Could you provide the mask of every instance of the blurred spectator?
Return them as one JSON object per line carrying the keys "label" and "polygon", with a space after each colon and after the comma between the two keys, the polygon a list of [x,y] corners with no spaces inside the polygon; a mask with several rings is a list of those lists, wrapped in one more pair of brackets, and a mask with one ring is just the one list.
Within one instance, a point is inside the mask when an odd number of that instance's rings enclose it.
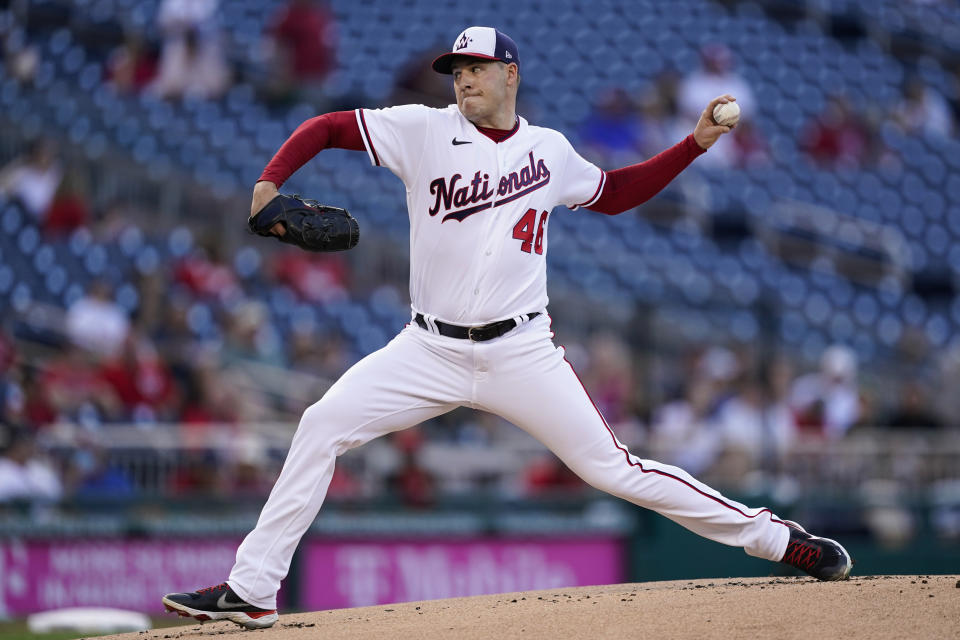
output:
{"label": "blurred spectator", "polygon": [[193,363],[207,357],[203,342],[194,336],[191,330],[189,320],[190,301],[185,295],[175,293],[167,298],[165,305],[159,308],[160,314],[154,330],[149,334],[158,351],[168,365],[174,380],[181,405],[181,412],[185,402],[186,390],[191,386],[194,376]]}
{"label": "blurred spectator", "polygon": [[103,364],[100,373],[103,378],[113,389],[124,408],[125,417],[136,422],[147,422],[170,421],[176,419],[176,393],[171,373],[154,346],[147,338],[131,332],[125,341],[121,352]]}
{"label": "blurred spectator", "polygon": [[184,285],[194,294],[215,299],[225,302],[237,299],[242,293],[239,282],[231,263],[224,258],[224,248],[218,237],[207,236],[194,249],[174,267],[174,280]]}
{"label": "blurred spectator", "polygon": [[752,113],[755,102],[752,90],[748,82],[741,75],[734,71],[734,57],[729,48],[719,43],[712,43],[702,46],[700,53],[701,69],[683,79],[678,88],[678,105],[681,114],[692,122],[696,122],[702,112],[709,102],[719,95],[730,94],[736,98],[744,115]]}
{"label": "blurred spectator", "polygon": [[698,377],[690,381],[685,397],[662,406],[654,414],[651,436],[651,447],[658,451],[658,457],[666,462],[680,466],[695,476],[711,466],[719,453],[722,443],[718,424],[713,409],[716,403],[714,383],[706,377]]}
{"label": "blurred spectator", "polygon": [[230,72],[222,47],[220,35],[215,23],[218,0],[164,0],[159,9],[158,22],[164,37],[157,78],[150,87],[162,97],[175,98],[189,96],[205,99],[217,98],[229,88]]}
{"label": "blurred spectator", "polygon": [[620,88],[613,88],[599,95],[593,104],[590,112],[580,126],[580,137],[585,146],[585,151],[607,163],[620,166],[635,163],[642,159],[641,150],[644,146],[644,130],[634,101],[626,91]]}
{"label": "blurred spectator", "polygon": [[39,49],[33,44],[29,42],[25,31],[21,29],[13,29],[5,34],[3,45],[4,65],[9,75],[24,84],[32,84],[40,61]]}
{"label": "blurred spectator", "polygon": [[6,374],[14,365],[18,359],[17,349],[12,339],[4,329],[0,326],[0,375]]}
{"label": "blurred spectator", "polygon": [[126,313],[112,298],[110,286],[104,280],[95,280],[90,285],[86,294],[71,305],[66,314],[65,321],[66,333],[72,343],[102,357],[113,357],[118,354],[130,331],[130,323]]}
{"label": "blurred spectator", "polygon": [[630,421],[633,417],[632,413],[635,378],[629,345],[616,335],[605,333],[593,337],[589,344],[589,365],[583,374],[583,381],[597,407],[609,424],[616,425]]}
{"label": "blurred spectator", "polygon": [[240,403],[233,387],[222,380],[217,367],[209,355],[201,355],[190,367],[184,381],[180,419],[185,424],[195,428],[209,425],[236,422],[238,410]]}
{"label": "blurred spectator", "polygon": [[211,44],[201,43],[199,34],[195,31],[188,31],[179,39],[166,45],[161,58],[159,74],[156,80],[150,87],[163,98],[180,98],[186,96],[192,96],[204,99],[213,99],[223,94],[228,87],[229,70],[220,52]]}
{"label": "blurred spectator", "polygon": [[425,51],[415,55],[403,65],[397,74],[397,79],[389,103],[393,105],[420,104],[436,108],[443,108],[455,101],[452,86],[448,78],[433,71],[431,64],[436,57],[445,51],[445,47],[430,47]]}
{"label": "blurred spectator", "polygon": [[436,490],[434,477],[418,462],[416,451],[405,449],[402,453],[402,460],[400,468],[388,479],[389,486],[397,493],[405,506],[415,508],[428,508],[434,503]]}
{"label": "blurred spectator", "polygon": [[865,161],[871,146],[870,133],[861,118],[854,114],[848,101],[843,96],[834,96],[828,102],[824,110],[814,123],[807,127],[801,138],[802,148],[817,162],[825,166],[860,167]]}
{"label": "blurred spectator", "polygon": [[122,405],[113,389],[99,374],[98,368],[90,353],[73,346],[66,346],[60,356],[48,362],[39,379],[39,383],[50,405],[56,413],[58,419],[79,423],[90,428],[96,428],[101,422],[122,418]]}
{"label": "blurred spectator", "polygon": [[296,327],[288,334],[289,346],[289,365],[291,369],[330,379],[335,379],[342,375],[351,364],[349,350],[341,333],[333,329],[318,332],[311,327]]}
{"label": "blurred spectator", "polygon": [[833,439],[840,438],[857,422],[861,415],[860,396],[857,380],[857,364],[855,355],[850,348],[842,345],[834,345],[825,350],[821,357],[820,371],[802,376],[794,382],[791,392],[791,404],[797,416],[798,425],[803,433],[822,436]]}
{"label": "blurred spectator", "polygon": [[[136,329],[153,340],[163,324],[165,314],[172,303],[172,297],[168,292],[169,282],[164,271],[159,268],[154,269],[141,274],[136,283],[139,303],[134,313],[134,322]],[[174,354],[165,354],[165,359],[170,359]]]}
{"label": "blurred spectator", "polygon": [[42,457],[37,450],[33,434],[24,430],[8,430],[0,459],[0,503],[14,501],[56,501],[62,496],[63,490],[61,480],[51,464]]}
{"label": "blurred spectator", "polygon": [[124,42],[111,53],[106,63],[105,81],[121,93],[137,93],[146,88],[156,77],[158,64],[156,54],[138,33],[128,32],[125,36]]}
{"label": "blurred spectator", "polygon": [[56,192],[52,202],[42,218],[42,229],[47,236],[65,236],[80,227],[87,225],[90,219],[87,188],[81,175],[76,171],[68,171]]}
{"label": "blurred spectator", "polygon": [[31,143],[25,156],[13,160],[0,171],[0,194],[19,201],[38,222],[49,208],[52,202],[63,177],[63,172],[59,158],[58,147],[52,139],[38,138]]}
{"label": "blurred spectator", "polygon": [[937,381],[934,387],[935,394],[932,402],[937,412],[943,419],[947,426],[956,429],[960,429],[960,395],[955,391],[960,388],[960,340],[955,339],[947,348],[942,350],[937,356]]}
{"label": "blurred spectator", "polygon": [[174,495],[208,498],[221,492],[225,487],[224,466],[217,450],[205,448],[184,451],[174,473],[171,476],[169,490]]}
{"label": "blurred spectator", "polygon": [[109,499],[128,498],[135,492],[135,488],[128,474],[110,459],[109,452],[102,447],[92,446],[79,447],[73,454],[68,472],[68,485],[72,487],[72,494],[79,498]]}
{"label": "blurred spectator", "polygon": [[933,410],[931,400],[923,385],[914,381],[909,381],[902,385],[898,404],[886,417],[881,420],[881,426],[896,428],[903,428],[934,429],[942,427],[942,423]]}
{"label": "blurred spectator", "polygon": [[158,10],[157,22],[164,36],[174,38],[178,37],[189,31],[196,31],[206,35],[214,35],[218,33],[215,20],[218,12],[219,0],[162,0]]}
{"label": "blurred spectator", "polygon": [[269,492],[275,479],[267,471],[269,462],[267,454],[266,445],[259,436],[253,433],[241,433],[235,438],[230,459],[226,461],[226,467],[224,471],[227,487],[231,494],[236,494],[250,496],[266,496]]}
{"label": "blurred spectator", "polygon": [[894,110],[893,117],[904,132],[910,135],[925,135],[935,137],[949,137],[953,134],[954,126],[952,111],[949,103],[938,90],[926,85],[921,78],[914,76],[908,80],[904,88],[903,98]]}
{"label": "blurred spectator", "polygon": [[534,459],[524,471],[524,478],[527,492],[533,495],[542,494],[556,491],[568,494],[573,490],[582,490],[586,488],[587,484],[552,453],[547,452]]}
{"label": "blurred spectator", "polygon": [[49,399],[46,387],[39,382],[36,370],[25,363],[18,363],[0,379],[0,392],[3,402],[0,408],[0,421],[7,425],[36,430],[54,422],[56,418],[56,412]]}
{"label": "blurred spectator", "polygon": [[269,310],[261,302],[247,301],[236,306],[230,313],[225,342],[221,351],[221,359],[225,368],[247,362],[254,362],[279,367],[286,365],[281,339],[269,321]]}
{"label": "blurred spectator", "polygon": [[457,445],[468,447],[495,447],[500,445],[503,441],[517,433],[516,428],[498,415],[484,411],[462,409],[454,429],[445,429],[446,433],[452,431]]}
{"label": "blurred spectator", "polygon": [[641,92],[638,105],[643,131],[641,142],[643,157],[651,157],[683,139],[690,132],[687,123],[680,117],[677,94],[680,80],[676,73],[668,71],[660,74],[655,80],[652,90],[645,90]]}
{"label": "blurred spectator", "polygon": [[156,211],[142,211],[128,202],[117,200],[110,202],[104,206],[94,221],[91,231],[97,241],[105,244],[116,243],[124,231],[133,228],[139,228],[134,220],[147,219],[152,216],[156,215]]}
{"label": "blurred spectator", "polygon": [[321,96],[319,87],[336,65],[337,30],[334,18],[326,3],[315,0],[291,0],[274,14],[267,35],[268,74],[265,87],[268,100],[273,103],[293,102],[298,99],[318,100]]}
{"label": "blurred spectator", "polygon": [[408,429],[394,433],[392,440],[401,455],[401,463],[399,468],[388,477],[388,485],[400,498],[405,506],[416,508],[428,508],[434,503],[436,495],[436,483],[431,473],[421,466],[418,459],[418,454],[423,442],[422,433],[417,429]]}
{"label": "blurred spectator", "polygon": [[[732,52],[724,44],[711,43],[702,47],[700,53],[701,69],[683,79],[678,88],[678,105],[681,116],[688,128],[692,129],[711,100],[720,95],[727,94],[734,96],[741,109],[743,120],[750,119],[754,114],[755,101],[752,89],[744,77],[734,71],[734,58]],[[734,143],[730,138],[736,137],[736,133],[718,141],[701,160],[710,164],[728,166],[734,164]]]}
{"label": "blurred spectator", "polygon": [[733,384],[743,373],[742,365],[735,353],[726,347],[718,346],[708,347],[697,359],[695,365],[694,376],[699,380],[703,380],[710,388],[711,402],[707,409],[711,415],[715,415],[719,410],[734,394]]}
{"label": "blurred spectator", "polygon": [[769,147],[758,129],[750,119],[738,123],[735,134],[732,138],[733,142],[732,161],[736,167],[747,168],[764,166],[770,164],[770,152]]}
{"label": "blurred spectator", "polygon": [[[329,485],[327,491],[328,498],[335,500],[347,500],[361,498],[364,494],[364,485],[354,472],[350,470],[348,466],[340,461],[338,461]],[[269,491],[274,481],[272,478],[266,490]]]}
{"label": "blurred spectator", "polygon": [[275,255],[271,267],[272,273],[277,282],[289,286],[304,301],[318,303],[327,303],[348,298],[349,277],[348,264],[340,254],[331,254],[317,255],[294,249],[281,251]]}
{"label": "blurred spectator", "polygon": [[792,369],[786,360],[780,359],[773,362],[763,380],[744,378],[737,384],[737,392],[721,409],[718,416],[725,449],[725,467],[728,472],[733,464],[730,454],[740,455],[741,473],[775,461],[789,451],[797,436],[797,426],[795,417],[789,405],[789,393],[792,380]]}

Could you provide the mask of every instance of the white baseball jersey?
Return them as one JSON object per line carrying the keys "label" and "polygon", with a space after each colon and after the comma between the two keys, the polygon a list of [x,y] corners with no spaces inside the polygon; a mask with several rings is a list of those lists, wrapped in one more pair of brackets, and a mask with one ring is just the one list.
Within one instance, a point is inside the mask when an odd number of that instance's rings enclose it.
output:
{"label": "white baseball jersey", "polygon": [[[337,456],[368,441],[465,406],[492,412],[517,425],[548,446],[571,470],[596,487],[656,511],[699,534],[722,543],[741,546],[751,555],[776,560],[784,557],[790,536],[787,526],[768,509],[753,509],[728,499],[680,469],[631,455],[606,423],[552,337],[549,317],[544,314],[522,323],[500,337],[484,341],[448,337],[411,323],[386,345],[351,367],[303,416],[280,475],[254,528],[241,545],[227,584],[245,601],[266,610],[276,609],[276,595],[298,545],[323,503]],[[414,311],[452,324],[479,325],[543,310],[547,303],[545,262],[547,217],[556,204],[575,206],[594,203],[603,188],[604,172],[581,158],[559,132],[529,125],[521,118],[514,134],[498,143],[484,136],[452,106],[439,110],[417,105],[375,110],[360,109],[355,114],[372,163],[390,168],[405,183],[411,228],[411,295]]]}
{"label": "white baseball jersey", "polygon": [[560,204],[574,208],[594,203],[601,194],[605,172],[579,156],[563,135],[554,130],[530,125],[521,117],[514,133],[498,143],[485,136],[452,105],[440,110],[416,104],[375,110],[358,109],[355,114],[372,164],[388,168],[405,183],[411,229],[410,262],[410,292],[413,310],[449,323],[479,325],[545,309],[548,301],[546,286],[547,220],[550,212]]}

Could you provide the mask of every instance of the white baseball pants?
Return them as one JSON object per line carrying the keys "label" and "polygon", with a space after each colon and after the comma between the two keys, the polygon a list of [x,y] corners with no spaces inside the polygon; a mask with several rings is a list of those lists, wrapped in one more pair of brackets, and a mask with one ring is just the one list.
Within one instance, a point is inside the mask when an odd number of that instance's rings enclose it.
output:
{"label": "white baseball pants", "polygon": [[276,595],[300,540],[317,516],[332,476],[336,457],[379,436],[415,425],[463,405],[494,413],[519,426],[552,450],[569,468],[594,487],[661,514],[704,537],[727,545],[743,547],[749,555],[779,561],[788,545],[789,529],[767,509],[752,509],[728,499],[679,468],[633,457],[609,429],[560,349],[553,344],[549,318],[544,314],[491,341],[479,342],[442,337],[411,324],[383,348],[352,366],[321,399],[304,412],[280,475],[254,528],[240,546],[228,583],[239,596],[254,606],[269,609],[276,607]]}

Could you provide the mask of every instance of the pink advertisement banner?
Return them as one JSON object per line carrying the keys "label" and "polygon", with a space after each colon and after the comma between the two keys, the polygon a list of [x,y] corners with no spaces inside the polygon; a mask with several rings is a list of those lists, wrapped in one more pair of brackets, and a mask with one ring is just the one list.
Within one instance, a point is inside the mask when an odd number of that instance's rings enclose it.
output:
{"label": "pink advertisement banner", "polygon": [[32,541],[0,540],[0,618],[59,608],[81,606],[107,606],[153,614],[164,612],[160,599],[165,593],[191,590],[220,583],[225,580],[234,562],[239,537],[211,543],[192,539],[117,541]]}
{"label": "pink advertisement banner", "polygon": [[[622,544],[615,540],[525,540],[513,538],[453,541],[363,542],[303,540],[299,610],[314,610],[548,588],[622,582],[623,574]],[[113,607],[153,614],[164,612],[160,599],[167,592],[193,590],[223,582],[233,565],[239,538],[212,542],[183,538],[163,540],[100,540],[38,541],[0,540],[0,619],[47,610],[80,606]],[[282,589],[277,602],[283,611],[287,602]]]}
{"label": "pink advertisement banner", "polygon": [[380,542],[362,542],[358,543],[315,541],[307,543],[304,552],[302,607],[308,610],[317,610],[530,590],[615,583],[623,582],[625,565],[621,543],[614,539],[559,539],[549,540],[484,539],[447,542],[418,541],[406,543]]}

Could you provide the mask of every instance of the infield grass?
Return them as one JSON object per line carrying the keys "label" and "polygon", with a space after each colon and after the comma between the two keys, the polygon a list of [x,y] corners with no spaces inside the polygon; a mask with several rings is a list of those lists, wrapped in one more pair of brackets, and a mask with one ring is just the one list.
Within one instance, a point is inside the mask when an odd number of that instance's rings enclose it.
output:
{"label": "infield grass", "polygon": [[[108,635],[115,632],[103,633],[83,633],[72,631],[60,631],[40,634],[29,631],[25,620],[0,621],[0,640],[75,640],[81,638],[92,638],[104,635]],[[151,624],[154,629],[176,626],[184,626],[183,619],[166,617],[151,617]]]}

